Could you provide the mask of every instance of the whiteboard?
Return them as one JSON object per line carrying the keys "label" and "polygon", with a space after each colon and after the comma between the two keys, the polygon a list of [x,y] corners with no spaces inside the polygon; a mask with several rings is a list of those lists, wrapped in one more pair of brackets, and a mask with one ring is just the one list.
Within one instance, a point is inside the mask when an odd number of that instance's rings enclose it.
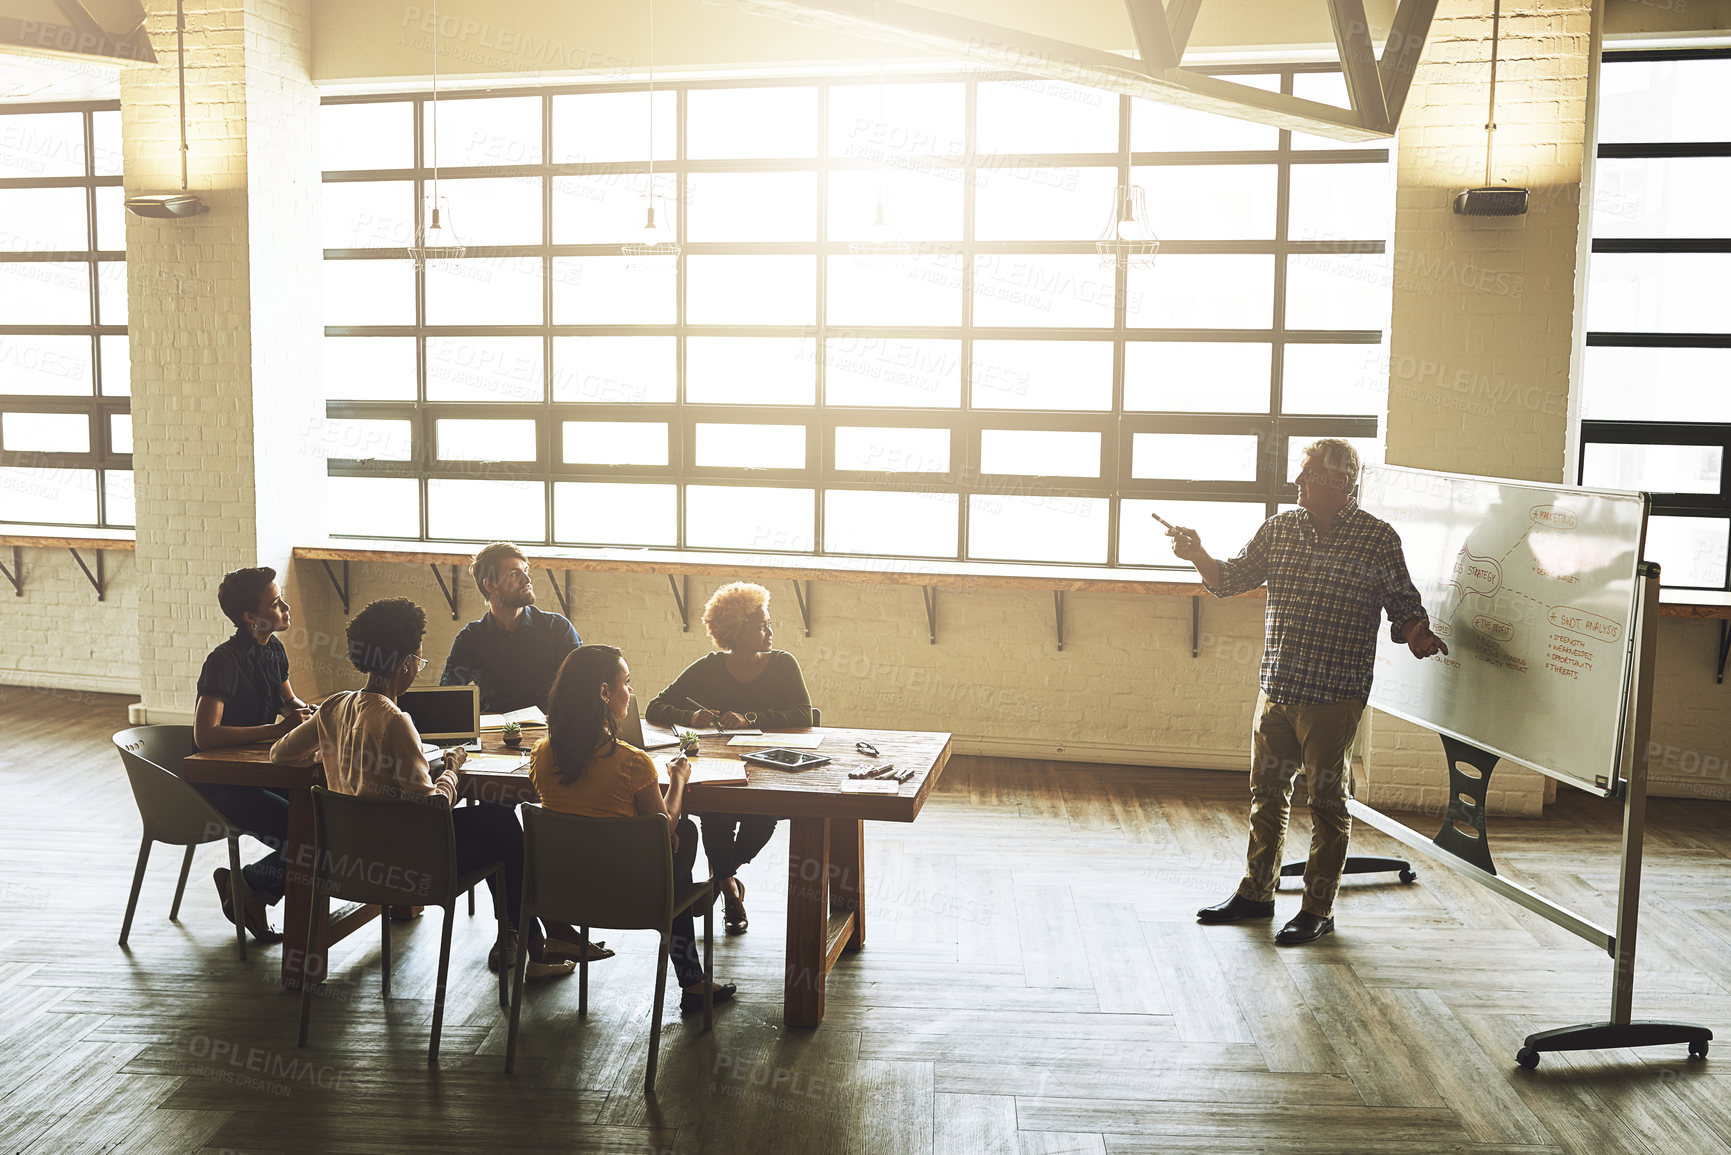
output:
{"label": "whiteboard", "polygon": [[1419,661],[1385,632],[1380,638],[1370,705],[1599,794],[1614,788],[1618,776],[1637,596],[1636,572],[1645,540],[1647,495],[1449,474],[1401,467],[1366,465],[1359,505],[1396,528],[1415,585],[1450,655]]}

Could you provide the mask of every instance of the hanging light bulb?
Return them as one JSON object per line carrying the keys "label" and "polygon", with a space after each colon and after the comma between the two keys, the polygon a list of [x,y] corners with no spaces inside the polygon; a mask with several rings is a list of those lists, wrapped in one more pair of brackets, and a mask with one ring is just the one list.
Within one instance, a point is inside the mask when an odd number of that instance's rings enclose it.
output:
{"label": "hanging light bulb", "polygon": [[681,249],[672,231],[665,227],[665,212],[658,212],[657,202],[664,199],[657,195],[655,164],[656,144],[654,130],[655,101],[654,76],[654,2],[649,0],[649,77],[648,86],[649,108],[649,167],[644,226],[622,246],[622,252],[628,259],[626,268],[668,269],[676,265]]}
{"label": "hanging light bulb", "polygon": [[[883,160],[880,156],[877,177],[877,189],[874,220],[867,228],[864,240],[850,243],[849,250],[859,264],[893,264],[910,252],[912,247],[887,220],[884,195]],[[880,41],[880,62],[878,89],[878,125],[884,125],[885,62],[884,47]]]}
{"label": "hanging light bulb", "polygon": [[1122,268],[1151,268],[1160,244],[1149,223],[1144,188],[1136,185],[1119,185],[1115,190],[1113,212],[1095,245],[1103,266]]}
{"label": "hanging light bulb", "polygon": [[417,217],[414,240],[407,251],[417,271],[423,270],[429,259],[461,258],[464,250],[451,221],[448,202],[438,192],[438,49],[439,31],[438,10],[436,1],[433,7],[432,90],[431,108],[432,172],[431,190]]}
{"label": "hanging light bulb", "polygon": [[876,203],[874,222],[867,228],[865,240],[850,243],[849,252],[862,263],[873,264],[890,264],[910,253],[913,246],[887,221],[884,201],[880,195]]}
{"label": "hanging light bulb", "polygon": [[462,257],[465,250],[456,232],[447,200],[437,195],[435,183],[434,193],[428,197],[427,207],[419,217],[415,241],[408,251],[418,270],[424,268],[427,261],[433,259],[453,259]]}
{"label": "hanging light bulb", "polygon": [[653,190],[646,199],[645,223],[629,241],[622,246],[623,255],[633,259],[627,262],[627,267],[644,268],[668,267],[676,261],[681,251],[671,232],[662,225],[656,202],[659,198],[654,195]]}

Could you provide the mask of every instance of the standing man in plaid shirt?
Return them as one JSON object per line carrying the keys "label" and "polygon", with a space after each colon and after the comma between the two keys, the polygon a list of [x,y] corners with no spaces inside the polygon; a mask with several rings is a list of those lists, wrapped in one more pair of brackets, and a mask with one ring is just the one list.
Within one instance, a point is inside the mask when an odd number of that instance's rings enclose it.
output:
{"label": "standing man in plaid shirt", "polygon": [[1221,562],[1208,555],[1194,530],[1178,527],[1168,532],[1175,555],[1195,566],[1210,594],[1232,597],[1267,584],[1266,634],[1254,722],[1249,846],[1246,875],[1228,901],[1197,911],[1200,922],[1217,923],[1271,917],[1296,772],[1306,770],[1313,830],[1301,910],[1275,937],[1281,945],[1308,943],[1334,930],[1332,910],[1350,839],[1348,751],[1368,699],[1382,612],[1387,611],[1392,636],[1420,659],[1449,651],[1430,630],[1428,616],[1409,576],[1397,533],[1385,522],[1360,509],[1353,498],[1360,468],[1356,450],[1342,439],[1321,439],[1307,447],[1297,482],[1300,509],[1269,518],[1237,557]]}

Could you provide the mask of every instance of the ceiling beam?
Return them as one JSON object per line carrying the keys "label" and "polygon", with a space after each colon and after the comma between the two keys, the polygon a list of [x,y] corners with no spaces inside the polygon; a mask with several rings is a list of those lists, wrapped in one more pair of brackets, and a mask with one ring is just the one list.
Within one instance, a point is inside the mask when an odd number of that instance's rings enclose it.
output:
{"label": "ceiling beam", "polygon": [[1178,67],[1181,54],[1176,47],[1160,0],[1124,0],[1141,61],[1154,68],[1167,69]]}
{"label": "ceiling beam", "polygon": [[1376,54],[1362,0],[1329,0],[1330,15],[1350,103],[1366,127],[1391,130]]}
{"label": "ceiling beam", "polygon": [[1368,124],[1358,111],[1263,90],[1176,67],[1159,68],[1127,56],[893,0],[719,0],[729,6],[791,22],[811,25],[922,50],[985,67],[1084,85],[1250,121],[1351,142],[1387,139],[1392,133],[1384,115]]}
{"label": "ceiling beam", "polygon": [[1379,64],[1379,72],[1385,104],[1391,125],[1398,125],[1439,0],[1402,0],[1395,15]]}
{"label": "ceiling beam", "polygon": [[1167,21],[1178,58],[1180,62],[1189,42],[1200,7],[1201,0],[1167,0],[1166,11]]}

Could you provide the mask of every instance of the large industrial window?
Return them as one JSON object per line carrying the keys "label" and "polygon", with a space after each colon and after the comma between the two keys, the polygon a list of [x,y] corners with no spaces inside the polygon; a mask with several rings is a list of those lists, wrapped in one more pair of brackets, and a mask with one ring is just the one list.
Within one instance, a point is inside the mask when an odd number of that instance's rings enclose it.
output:
{"label": "large industrial window", "polygon": [[123,194],[118,103],[0,105],[0,522],[130,528],[134,523]]}
{"label": "large industrial window", "polygon": [[1647,555],[1661,564],[1666,586],[1727,589],[1727,543],[1731,534],[1731,313],[1731,228],[1726,215],[1726,189],[1731,186],[1731,50],[1607,52],[1602,73],[1582,405],[1580,483],[1653,491]]}
{"label": "large industrial window", "polygon": [[[654,96],[655,192],[679,257],[664,263],[621,255],[621,242],[642,229],[649,179],[650,97],[641,85],[454,94],[426,95],[329,99],[323,107],[327,429],[333,532],[341,535],[1134,566],[1175,564],[1148,512],[1198,527],[1217,552],[1233,552],[1290,493],[1294,453],[1318,435],[1357,438],[1373,458],[1385,399],[1391,193],[1387,147],[1354,146],[1055,82],[951,75],[892,79],[735,81],[659,87]],[[1152,269],[1103,264],[1095,245],[1114,216],[1118,186],[1142,186],[1160,248]],[[1250,83],[1344,106],[1338,70],[1274,65],[1236,71]],[[431,205],[435,143],[441,219],[464,253],[416,265],[408,257],[418,206]]]}

